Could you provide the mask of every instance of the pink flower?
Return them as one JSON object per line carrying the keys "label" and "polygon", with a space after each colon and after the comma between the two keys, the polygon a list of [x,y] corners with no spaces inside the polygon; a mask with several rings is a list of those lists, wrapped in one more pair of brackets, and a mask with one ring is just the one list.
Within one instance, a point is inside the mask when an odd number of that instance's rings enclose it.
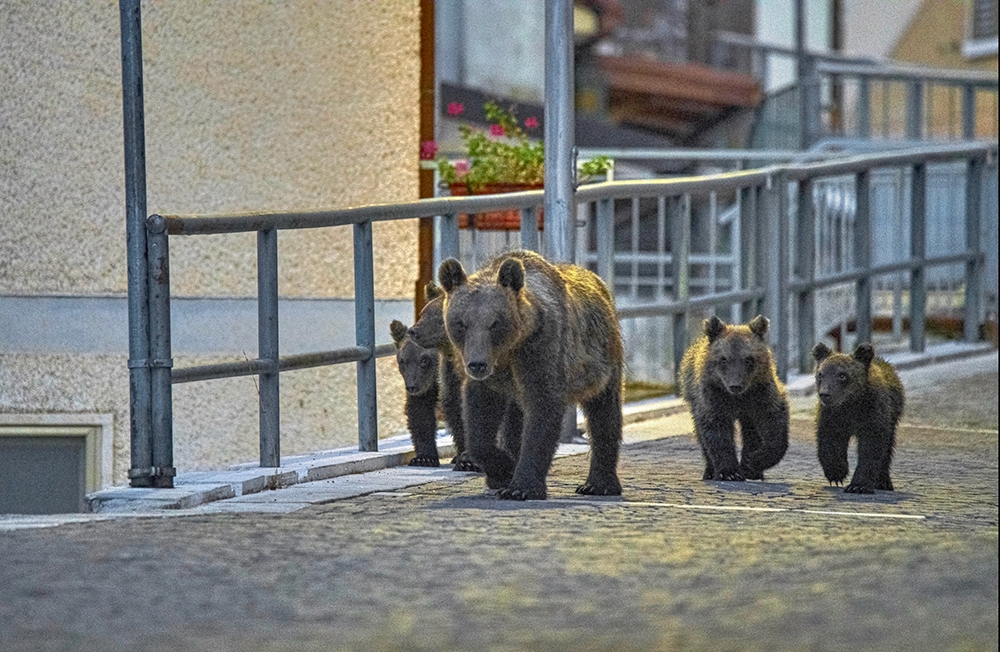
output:
{"label": "pink flower", "polygon": [[536,117],[530,117],[525,120],[525,127],[529,129],[533,129],[539,127],[538,121]]}
{"label": "pink flower", "polygon": [[420,145],[420,160],[433,160],[438,150],[438,145],[433,141],[422,141]]}
{"label": "pink flower", "polygon": [[470,165],[468,160],[457,160],[454,164],[455,170],[458,176],[464,176],[468,173],[470,169]]}
{"label": "pink flower", "polygon": [[498,137],[504,136],[505,130],[503,126],[499,124],[492,124],[489,128],[489,132],[491,136]]}
{"label": "pink flower", "polygon": [[447,105],[446,111],[449,116],[456,116],[462,114],[464,111],[464,104],[457,102],[452,102]]}

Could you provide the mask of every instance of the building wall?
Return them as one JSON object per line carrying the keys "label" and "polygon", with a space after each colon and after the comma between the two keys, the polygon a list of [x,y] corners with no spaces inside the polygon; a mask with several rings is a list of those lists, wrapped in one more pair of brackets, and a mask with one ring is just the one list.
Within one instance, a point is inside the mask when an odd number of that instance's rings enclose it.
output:
{"label": "building wall", "polygon": [[[194,0],[148,1],[142,3],[147,161],[148,211],[172,214],[337,207],[417,198],[419,0],[393,1],[251,0],[213,4]],[[119,7],[113,0],[54,0],[41,5],[27,0],[0,0],[0,255],[0,313],[9,309],[3,298],[18,297],[29,312],[32,298],[58,303],[60,298],[123,297],[126,287]],[[57,353],[20,332],[17,347],[0,331],[0,413],[98,413],[114,415],[115,483],[126,481],[129,434],[127,352]],[[251,378],[175,387],[175,447],[179,470],[215,468],[256,458],[256,395]],[[283,374],[283,454],[356,442],[353,365]],[[352,233],[350,227],[279,233],[279,291],[282,297],[312,300],[336,313],[353,294]],[[215,299],[256,296],[256,247],[253,234],[171,239],[172,291],[175,296]],[[417,274],[415,221],[374,224],[376,297],[396,302],[402,314],[412,314],[412,287]],[[401,383],[390,361],[380,362],[380,433],[393,434],[403,428]],[[175,349],[175,365],[241,356],[240,350],[204,354]],[[74,338],[78,322],[66,320],[65,338]],[[125,315],[115,313],[107,327],[121,329]],[[389,341],[387,329],[379,328],[378,341]],[[83,323],[95,316],[73,313]]]}

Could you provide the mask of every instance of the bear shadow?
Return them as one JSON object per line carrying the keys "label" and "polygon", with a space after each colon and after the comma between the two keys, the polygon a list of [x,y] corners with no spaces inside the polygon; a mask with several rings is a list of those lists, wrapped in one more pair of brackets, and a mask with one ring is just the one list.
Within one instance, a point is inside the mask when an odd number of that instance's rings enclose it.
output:
{"label": "bear shadow", "polygon": [[446,498],[428,507],[430,509],[473,509],[495,511],[562,509],[568,506],[573,507],[594,507],[597,502],[612,504],[628,502],[623,496],[585,496],[573,494],[560,495],[550,495],[547,500],[530,500],[526,501],[506,500],[499,499],[496,495],[490,492],[475,495]]}
{"label": "bear shadow", "polygon": [[710,486],[720,491],[732,493],[740,493],[752,495],[770,493],[789,493],[792,487],[791,483],[763,481],[729,481],[705,480],[706,485]]}
{"label": "bear shadow", "polygon": [[910,492],[896,490],[892,491],[876,490],[875,494],[863,494],[845,493],[842,487],[832,486],[827,486],[823,488],[823,493],[838,501],[848,503],[893,504],[898,504],[912,501],[919,496]]}

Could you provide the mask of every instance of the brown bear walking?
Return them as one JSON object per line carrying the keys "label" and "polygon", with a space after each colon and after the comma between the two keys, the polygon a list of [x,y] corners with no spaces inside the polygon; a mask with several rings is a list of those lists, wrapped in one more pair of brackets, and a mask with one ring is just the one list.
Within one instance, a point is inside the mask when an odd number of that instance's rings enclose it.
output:
{"label": "brown bear walking", "polygon": [[[558,443],[562,417],[571,401],[580,403],[588,420],[591,448],[589,479],[577,488],[578,494],[619,495],[622,489],[616,471],[622,430],[622,343],[612,298],[601,279],[591,272],[572,264],[551,264],[541,256],[527,251],[515,251],[497,257],[476,273],[468,277],[458,260],[450,259],[441,264],[438,279],[445,290],[444,319],[447,332],[465,372],[464,409],[469,450],[487,473],[487,483],[502,499],[543,499],[547,496],[546,477]],[[519,408],[524,417],[519,456],[515,457],[495,446],[498,427],[512,407]]]}
{"label": "brown bear walking", "polygon": [[833,352],[820,342],[813,349],[813,357],[817,362],[816,383],[819,400],[817,416],[817,434],[818,456],[825,475],[830,483],[840,485],[848,474],[848,444],[852,436],[857,439],[858,461],[853,477],[844,492],[870,494],[877,490],[893,490],[890,469],[894,451],[897,425],[902,415],[904,404],[904,391],[901,381],[890,364],[883,359],[875,357],[873,347],[868,343],[859,344],[853,356]]}
{"label": "brown bear walking", "polygon": [[455,371],[450,346],[444,333],[442,314],[444,295],[432,281],[425,290],[427,301],[417,322],[409,329],[396,319],[391,323],[390,329],[397,351],[396,357],[398,369],[403,377],[407,394],[405,404],[408,425],[416,455],[410,462],[410,466],[426,466],[437,467],[440,463],[436,444],[437,408],[439,400],[456,448],[456,457],[452,460],[456,471],[479,471],[466,450],[461,404],[461,379]]}
{"label": "brown bear walking", "polygon": [[[785,388],[777,377],[774,361],[765,340],[769,321],[762,316],[757,316],[746,325],[728,325],[715,316],[705,321],[705,332],[687,349],[680,366],[680,381],[683,396],[690,406],[697,438],[701,446],[706,465],[703,480],[741,481],[747,479],[763,479],[763,471],[777,464],[787,451],[789,431],[789,409]],[[739,421],[742,442],[741,461],[736,457],[734,421]]]}

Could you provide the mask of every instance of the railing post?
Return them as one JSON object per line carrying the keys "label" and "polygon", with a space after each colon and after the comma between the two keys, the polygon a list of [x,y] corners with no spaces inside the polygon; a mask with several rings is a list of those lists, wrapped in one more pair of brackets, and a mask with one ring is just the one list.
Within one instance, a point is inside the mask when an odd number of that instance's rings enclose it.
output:
{"label": "railing post", "polygon": [[149,359],[149,281],[145,219],[147,206],[145,170],[144,116],[142,81],[141,13],[140,0],[120,0],[125,186],[129,353],[130,465],[128,475],[131,487],[150,487],[154,485],[151,419],[151,395]]}
{"label": "railing post", "polygon": [[[690,196],[667,198],[667,205],[671,238],[671,252],[674,300],[681,301],[688,299],[690,295],[689,280],[689,258],[691,238],[691,205]],[[687,332],[688,312],[673,314],[672,327],[673,362],[674,379],[677,379],[679,366],[687,346]]]}
{"label": "railing post", "polygon": [[814,58],[808,55],[800,57],[799,61],[800,71],[799,75],[800,109],[800,150],[807,150],[820,137],[821,115],[821,101],[820,82]]}
{"label": "railing post", "polygon": [[[854,260],[856,269],[868,272],[871,267],[871,240],[870,199],[870,170],[856,174],[856,203],[854,241]],[[856,281],[856,344],[870,341],[872,321],[871,308],[871,277],[866,275]]]}
{"label": "railing post", "polygon": [[460,255],[458,215],[452,213],[440,216],[440,255],[442,261],[451,258],[459,259]]}
{"label": "railing post", "polygon": [[907,88],[906,134],[908,139],[913,140],[921,140],[923,133],[924,112],[923,101],[924,88],[922,81],[915,80],[910,82]]}
{"label": "railing post", "polygon": [[[805,179],[798,182],[798,215],[796,251],[796,274],[799,280],[812,283],[815,276],[815,213],[813,199],[813,183],[811,179]],[[801,373],[808,373],[812,366],[811,346],[815,335],[815,298],[814,289],[811,285],[797,293],[798,347],[798,368]]]}
{"label": "railing post", "polygon": [[790,247],[790,211],[787,179],[784,174],[778,174],[774,182],[774,207],[770,210],[769,221],[770,235],[776,245],[773,261],[775,292],[772,306],[768,313],[774,324],[773,344],[778,375],[783,382],[787,382],[790,360],[789,311]]}
{"label": "railing post", "polygon": [[170,319],[169,259],[168,240],[164,219],[157,214],[147,219],[147,244],[150,287],[149,296],[149,316],[150,350],[149,368],[151,395],[152,473],[152,486],[160,488],[171,488],[176,471],[173,465],[172,424],[172,371]]}
{"label": "railing post", "polygon": [[974,156],[968,160],[966,190],[966,250],[976,255],[966,263],[964,334],[966,342],[976,342],[979,338],[979,333],[982,281],[981,220],[981,214],[984,160],[979,156]]}
{"label": "railing post", "polygon": [[[757,228],[757,187],[751,186],[740,189],[739,238],[740,271],[741,287],[735,289],[753,289],[759,287],[760,279],[758,275],[757,244],[758,239]],[[755,316],[757,300],[748,300],[740,303],[740,320],[745,323]]]}
{"label": "railing post", "polygon": [[910,275],[910,350],[914,352],[924,352],[926,344],[925,330],[926,310],[926,287],[925,268],[922,263],[926,256],[926,164],[921,163],[912,166],[911,189],[911,240],[910,244],[911,258],[918,262],[918,266],[913,268]]}
{"label": "railing post", "polygon": [[259,442],[261,467],[280,467],[280,414],[278,292],[278,255],[277,230],[273,228],[257,232],[258,312],[258,358],[267,362],[259,375]]}
{"label": "railing post", "polygon": [[573,262],[575,229],[575,202],[574,198],[575,166],[574,146],[575,142],[573,8],[573,3],[566,0],[545,0],[545,49],[544,66],[545,88],[544,123],[545,164],[544,185],[544,204],[546,227],[544,231],[545,255],[555,261]]}
{"label": "railing post", "polygon": [[858,80],[857,126],[858,138],[867,139],[871,137],[871,102],[869,78],[863,74]]}
{"label": "railing post", "polygon": [[962,127],[963,139],[968,140],[975,140],[976,104],[976,87],[967,81],[962,88],[963,93],[962,106]]}
{"label": "railing post", "polygon": [[359,450],[365,452],[378,451],[377,416],[376,372],[374,317],[374,284],[372,226],[370,221],[354,224],[354,268],[356,331],[356,344],[369,350],[370,354],[367,359],[357,362],[357,385]]}
{"label": "railing post", "polygon": [[596,240],[597,274],[603,279],[610,291],[614,294],[614,223],[613,198],[597,200],[595,232]]}
{"label": "railing post", "polygon": [[520,228],[521,248],[527,250],[538,251],[538,226],[537,209],[534,207],[529,207],[520,210]]}

